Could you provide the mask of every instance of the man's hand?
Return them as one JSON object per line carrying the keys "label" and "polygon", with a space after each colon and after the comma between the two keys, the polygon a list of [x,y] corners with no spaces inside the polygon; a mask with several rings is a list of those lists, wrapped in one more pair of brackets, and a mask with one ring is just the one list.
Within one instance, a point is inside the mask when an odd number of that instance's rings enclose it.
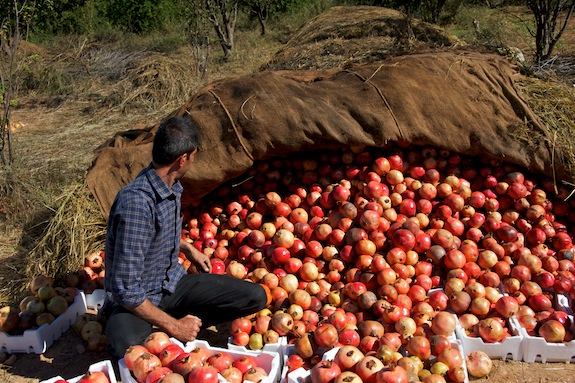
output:
{"label": "man's hand", "polygon": [[129,310],[139,317],[150,323],[158,327],[170,335],[184,342],[193,341],[200,330],[202,323],[200,318],[192,315],[187,315],[179,319],[174,318],[162,310],[155,306],[148,300],[146,299],[143,303],[137,306],[124,306]]}
{"label": "man's hand", "polygon": [[198,250],[193,246],[189,243],[182,239],[180,241],[180,249],[192,263],[198,271],[203,272],[209,273],[212,271],[212,267],[208,257],[203,253]]}
{"label": "man's hand", "polygon": [[195,316],[191,315],[187,315],[181,318],[176,321],[174,328],[170,329],[170,335],[183,342],[187,342],[195,340],[200,330],[202,324],[201,319]]}

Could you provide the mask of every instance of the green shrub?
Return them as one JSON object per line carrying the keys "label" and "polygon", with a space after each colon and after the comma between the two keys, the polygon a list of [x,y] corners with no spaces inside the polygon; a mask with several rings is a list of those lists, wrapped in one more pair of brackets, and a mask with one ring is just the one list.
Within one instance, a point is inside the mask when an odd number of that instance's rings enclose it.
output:
{"label": "green shrub", "polygon": [[105,18],[118,27],[127,31],[136,33],[149,32],[155,30],[161,30],[167,23],[171,23],[177,16],[176,8],[172,0],[103,0],[105,3]]}

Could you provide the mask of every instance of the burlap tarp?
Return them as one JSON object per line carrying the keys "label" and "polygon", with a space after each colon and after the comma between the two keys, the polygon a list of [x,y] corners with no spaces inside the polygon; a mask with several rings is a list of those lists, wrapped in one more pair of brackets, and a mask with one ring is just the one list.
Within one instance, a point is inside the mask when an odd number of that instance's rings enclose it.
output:
{"label": "burlap tarp", "polygon": [[[485,156],[521,165],[535,172],[551,174],[553,140],[546,128],[541,124],[513,86],[517,70],[506,58],[491,54],[459,51],[415,54],[392,58],[379,62],[321,71],[265,71],[251,75],[212,83],[200,90],[173,115],[187,115],[199,126],[202,138],[194,169],[182,180],[185,188],[184,207],[193,199],[206,194],[225,181],[244,173],[255,161],[310,150],[319,150],[353,144],[380,146],[389,141],[402,140],[422,145],[431,145],[470,155]],[[106,218],[117,191],[136,176],[151,160],[151,144],[157,125],[142,130],[120,133],[100,148],[87,177],[88,185]],[[559,158],[553,162],[559,176],[563,175]]]}

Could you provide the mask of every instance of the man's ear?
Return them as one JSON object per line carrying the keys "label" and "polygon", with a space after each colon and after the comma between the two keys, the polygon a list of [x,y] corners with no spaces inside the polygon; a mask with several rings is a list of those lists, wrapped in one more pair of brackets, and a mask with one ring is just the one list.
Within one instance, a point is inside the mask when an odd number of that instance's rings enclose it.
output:
{"label": "man's ear", "polygon": [[178,158],[177,163],[179,168],[183,167],[185,163],[187,154],[184,154]]}
{"label": "man's ear", "polygon": [[185,160],[183,156],[181,156],[177,158],[169,165],[171,170],[174,171],[174,170],[176,171],[183,167]]}

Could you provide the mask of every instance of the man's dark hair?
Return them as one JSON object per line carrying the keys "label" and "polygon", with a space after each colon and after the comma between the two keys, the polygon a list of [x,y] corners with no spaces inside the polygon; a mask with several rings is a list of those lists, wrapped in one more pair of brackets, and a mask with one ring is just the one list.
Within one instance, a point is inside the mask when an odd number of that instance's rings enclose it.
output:
{"label": "man's dark hair", "polygon": [[176,116],[164,120],[160,125],[154,139],[152,153],[152,158],[155,164],[166,165],[171,163],[184,154],[193,152],[198,147],[199,141],[199,132],[196,126],[191,119],[181,116]]}

